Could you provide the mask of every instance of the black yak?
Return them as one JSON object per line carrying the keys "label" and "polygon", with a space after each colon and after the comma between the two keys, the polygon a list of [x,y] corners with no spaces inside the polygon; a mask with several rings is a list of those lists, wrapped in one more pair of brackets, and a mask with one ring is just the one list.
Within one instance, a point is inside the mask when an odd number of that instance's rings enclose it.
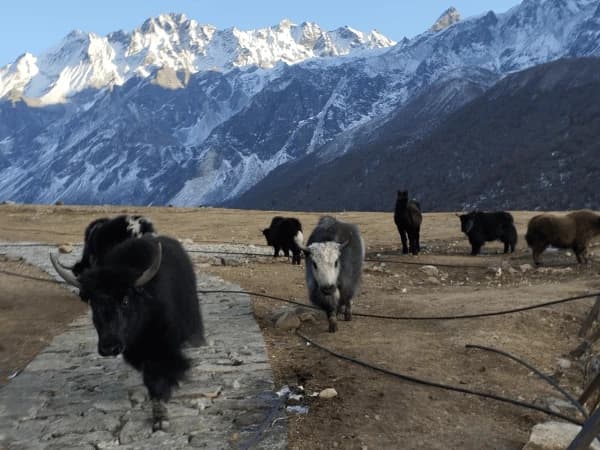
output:
{"label": "black yak", "polygon": [[284,251],[285,256],[289,258],[289,252],[292,251],[292,264],[301,264],[301,252],[298,243],[303,244],[303,239],[302,226],[300,222],[297,218],[287,218],[279,216],[274,216],[269,227],[261,230],[266,239],[267,244],[274,247],[274,257],[278,257],[280,249]]}
{"label": "black yak", "polygon": [[105,254],[115,245],[131,237],[140,237],[145,234],[156,232],[154,225],[148,218],[137,215],[123,215],[112,218],[100,218],[93,221],[86,227],[84,234],[84,246],[81,259],[72,268],[73,273],[78,276],[85,270],[96,264],[101,264]]}
{"label": "black yak", "polygon": [[529,221],[527,232],[525,237],[528,245],[532,250],[534,265],[540,265],[539,257],[548,246],[564,249],[572,249],[579,263],[587,262],[587,247],[590,240],[600,234],[600,216],[589,210],[580,210],[561,216],[557,216],[550,214],[543,214],[535,216]]}
{"label": "black yak", "polygon": [[504,243],[504,253],[514,252],[517,241],[517,232],[514,223],[513,216],[507,212],[487,212],[473,211],[465,214],[459,215],[461,226],[461,231],[467,235],[472,248],[471,255],[477,255],[485,242],[490,241],[498,240]]}
{"label": "black yak", "polygon": [[301,246],[306,255],[306,264],[305,273],[310,302],[321,308],[326,312],[329,323],[329,331],[334,333],[337,329],[337,313],[344,312],[344,320],[351,320],[352,316],[351,308],[353,299],[358,293],[360,286],[365,250],[363,240],[358,229],[355,225],[339,221],[330,216],[324,216],[320,220],[308,239],[307,246]]}
{"label": "black yak", "polygon": [[94,325],[98,334],[98,353],[103,356],[115,356],[121,353],[125,361],[141,372],[153,406],[153,430],[161,429],[167,425],[166,403],[171,396],[172,390],[182,379],[190,364],[182,352],[184,342],[199,346],[204,343],[203,324],[196,289],[196,279],[192,264],[186,252],[177,240],[164,236],[145,235],[140,238],[130,238],[110,248],[103,256],[102,264],[95,265],[85,270],[77,277],[67,268],[61,265],[54,254],[50,255],[52,263],[59,274],[65,281],[78,288],[80,297],[90,305]]}
{"label": "black yak", "polygon": [[[414,255],[418,254],[420,250],[420,229],[422,221],[422,215],[420,205],[416,200],[409,200],[407,191],[398,191],[394,215],[394,221],[399,232],[402,244],[402,251],[404,255],[409,252]],[[407,246],[407,237],[408,235],[409,246]]]}

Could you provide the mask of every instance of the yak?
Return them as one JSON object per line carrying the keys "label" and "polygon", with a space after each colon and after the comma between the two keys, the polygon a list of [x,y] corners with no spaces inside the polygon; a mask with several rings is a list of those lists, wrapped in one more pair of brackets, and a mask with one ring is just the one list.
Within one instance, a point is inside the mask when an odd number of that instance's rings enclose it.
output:
{"label": "yak", "polygon": [[191,260],[179,242],[169,237],[146,234],[139,238],[129,238],[113,246],[103,255],[102,263],[91,266],[78,276],[59,262],[55,254],[50,255],[51,261],[58,274],[68,283],[78,288],[81,299],[91,305],[92,319],[98,335],[98,354],[107,357],[122,354],[125,361],[142,373],[143,380],[152,402],[152,427],[154,431],[168,427],[168,417],[166,405],[171,396],[173,388],[177,386],[190,366],[190,361],[181,353],[184,342],[196,346],[204,344],[203,322],[196,290],[196,279]]}
{"label": "yak", "polygon": [[[422,214],[420,205],[415,199],[409,200],[408,195],[408,191],[398,191],[394,215],[394,221],[399,232],[402,244],[402,250],[403,254],[410,253],[414,255],[418,254],[420,250],[420,229],[422,221]],[[409,246],[407,244],[407,238],[408,236]]]}
{"label": "yak", "polygon": [[279,216],[274,216],[269,227],[261,230],[267,241],[267,244],[274,247],[274,257],[278,257],[280,249],[282,249],[286,257],[289,257],[289,252],[292,251],[292,264],[301,264],[301,252],[297,242],[303,243],[302,225],[298,219],[293,217],[287,218]]}
{"label": "yak", "polygon": [[337,332],[337,314],[343,312],[346,321],[352,320],[352,300],[358,293],[360,286],[365,249],[362,237],[356,225],[339,221],[330,216],[324,216],[320,220],[308,239],[307,246],[298,244],[306,256],[305,273],[310,302],[324,310],[327,315],[329,323],[329,332]]}
{"label": "yak", "polygon": [[589,210],[578,210],[561,217],[550,214],[543,214],[535,216],[529,221],[525,238],[532,251],[534,265],[540,265],[540,256],[548,246],[564,249],[572,249],[579,263],[587,263],[587,247],[590,240],[600,234],[600,216]]}
{"label": "yak", "polygon": [[104,257],[108,250],[117,244],[131,237],[140,237],[148,233],[155,233],[156,230],[152,222],[147,217],[136,215],[121,215],[111,219],[105,217],[94,220],[86,227],[84,234],[84,246],[81,259],[75,263],[71,270],[77,277],[84,271],[97,264],[101,264]]}
{"label": "yak", "polygon": [[482,246],[487,241],[499,240],[504,243],[504,253],[514,252],[516,244],[518,239],[513,217],[510,213],[502,211],[496,212],[490,212],[473,211],[458,216],[461,223],[461,231],[466,234],[470,243],[472,248],[471,255],[478,255]]}

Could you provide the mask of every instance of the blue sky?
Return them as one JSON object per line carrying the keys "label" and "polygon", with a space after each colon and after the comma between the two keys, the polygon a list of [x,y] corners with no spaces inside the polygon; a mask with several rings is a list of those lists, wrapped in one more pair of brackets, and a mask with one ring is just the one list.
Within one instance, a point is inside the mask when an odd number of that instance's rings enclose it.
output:
{"label": "blue sky", "polygon": [[408,2],[385,0],[363,1],[347,0],[300,0],[294,1],[274,0],[96,0],[91,2],[79,0],[5,0],[2,5],[2,23],[0,27],[0,66],[4,66],[26,51],[36,55],[56,44],[74,28],[103,35],[120,29],[130,31],[142,24],[145,19],[169,12],[183,13],[187,16],[200,22],[214,25],[220,29],[236,26],[241,29],[262,28],[277,24],[282,18],[288,18],[297,23],[308,21],[316,23],[328,30],[347,25],[362,31],[375,29],[395,40],[413,36],[427,29],[448,6],[455,6],[464,18],[488,11],[503,12],[519,3],[519,0],[451,0],[447,3],[433,0],[421,0]]}

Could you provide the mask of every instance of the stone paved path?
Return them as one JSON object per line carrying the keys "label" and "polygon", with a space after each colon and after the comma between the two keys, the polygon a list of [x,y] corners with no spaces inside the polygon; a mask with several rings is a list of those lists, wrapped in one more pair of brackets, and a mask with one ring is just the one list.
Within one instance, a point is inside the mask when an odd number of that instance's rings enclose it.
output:
{"label": "stone paved path", "polygon": [[[201,296],[201,304],[208,346],[186,350],[193,362],[186,382],[177,390],[169,404],[170,430],[151,433],[151,408],[139,373],[127,366],[121,358],[102,358],[96,352],[97,336],[89,316],[78,318],[27,366],[25,370],[0,390],[0,449],[103,449],[108,448],[131,449],[175,449],[192,448],[225,449],[231,448],[278,449],[287,447],[285,420],[276,420],[285,414],[276,394],[262,336],[252,315],[249,295],[218,294]],[[48,246],[0,247],[2,253],[23,257],[29,262],[55,276],[48,257]],[[240,289],[215,277],[198,273],[198,289]],[[62,255],[60,259],[70,265],[76,255]]]}

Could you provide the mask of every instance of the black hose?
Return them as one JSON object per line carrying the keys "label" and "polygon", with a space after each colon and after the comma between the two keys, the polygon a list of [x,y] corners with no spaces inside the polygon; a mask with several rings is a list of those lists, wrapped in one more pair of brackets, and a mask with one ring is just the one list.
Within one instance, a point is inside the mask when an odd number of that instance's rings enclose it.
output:
{"label": "black hose", "polygon": [[23,278],[26,279],[43,282],[58,284],[62,284],[64,283],[57,280],[52,279],[48,279],[22,274],[17,273],[4,270],[0,270],[0,273],[5,275]]}
{"label": "black hose", "polygon": [[509,358],[531,370],[539,377],[551,385],[556,389],[572,404],[577,408],[586,419],[589,417],[587,412],[580,402],[576,399],[564,389],[554,380],[550,377],[544,374],[539,370],[525,361],[520,359],[517,357],[508,353],[497,349],[473,344],[465,344],[466,349],[473,348],[496,353]]}
{"label": "black hose", "polygon": [[[454,320],[478,318],[503,315],[526,311],[587,298],[596,297],[600,295],[600,291],[595,293],[580,295],[523,307],[485,313],[477,313],[461,315],[435,316],[396,316],[351,312],[355,316],[378,319],[395,320],[413,320],[417,321],[436,320]],[[313,309],[320,309],[312,305],[265,294],[240,290],[198,290],[197,293],[207,294],[218,293],[245,294],[275,300]]]}
{"label": "black hose", "polygon": [[548,409],[521,401],[473,390],[426,380],[400,373],[345,355],[330,349],[312,340],[297,330],[296,334],[310,344],[336,357],[373,370],[407,381],[426,386],[438,388],[486,398],[541,412],[564,420],[577,425],[581,425],[584,423],[560,413],[554,412]]}

